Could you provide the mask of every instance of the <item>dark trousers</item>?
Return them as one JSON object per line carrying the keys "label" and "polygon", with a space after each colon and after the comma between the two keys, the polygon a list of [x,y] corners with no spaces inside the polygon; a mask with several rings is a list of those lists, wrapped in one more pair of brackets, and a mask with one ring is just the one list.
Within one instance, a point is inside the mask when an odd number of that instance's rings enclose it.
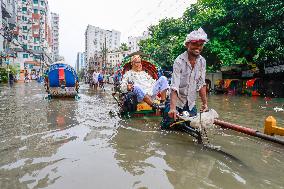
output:
{"label": "dark trousers", "polygon": [[[168,99],[165,104],[165,108],[163,112],[163,118],[161,122],[161,128],[164,129],[169,129],[170,125],[174,122],[174,119],[169,117],[168,114],[168,113],[170,110],[170,102]],[[186,105],[182,108],[176,107],[177,111],[181,114],[183,111],[187,111],[190,115],[191,116],[196,116],[197,114],[197,110],[195,105],[192,109],[193,110],[189,110],[188,103],[186,103]]]}

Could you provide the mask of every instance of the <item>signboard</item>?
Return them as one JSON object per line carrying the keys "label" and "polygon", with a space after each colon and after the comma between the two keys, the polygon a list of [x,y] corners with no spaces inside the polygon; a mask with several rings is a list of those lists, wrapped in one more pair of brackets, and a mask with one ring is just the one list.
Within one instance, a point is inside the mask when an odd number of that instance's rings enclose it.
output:
{"label": "signboard", "polygon": [[40,66],[33,66],[33,70],[34,69],[38,71],[40,70]]}
{"label": "signboard", "polygon": [[243,78],[248,77],[253,77],[254,73],[252,70],[248,70],[246,71],[242,71],[242,76]]}
{"label": "signboard", "polygon": [[265,62],[264,67],[265,74],[279,73],[284,72],[284,60],[279,60],[281,61],[274,62],[270,61],[272,62]]}
{"label": "signboard", "polygon": [[266,67],[265,68],[265,74],[269,74],[276,73],[284,72],[284,65],[278,65],[280,66]]}

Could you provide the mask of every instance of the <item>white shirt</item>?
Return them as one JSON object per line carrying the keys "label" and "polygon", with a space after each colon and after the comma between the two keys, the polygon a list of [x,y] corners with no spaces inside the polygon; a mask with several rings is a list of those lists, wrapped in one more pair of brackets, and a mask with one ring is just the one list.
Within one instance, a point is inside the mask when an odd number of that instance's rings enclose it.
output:
{"label": "white shirt", "polygon": [[197,57],[196,62],[194,68],[191,67],[191,65],[188,60],[188,54],[186,50],[185,52],[177,57],[174,63],[173,68],[173,72],[171,85],[171,89],[177,91],[178,96],[177,101],[177,107],[182,108],[186,105],[186,101],[188,104],[190,110],[195,106],[196,94],[204,85],[206,85],[205,81],[206,67],[206,60],[200,55]]}
{"label": "white shirt", "polygon": [[142,88],[145,92],[146,93],[151,96],[153,95],[153,88],[155,84],[156,80],[153,79],[149,74],[144,71],[141,71],[137,72],[132,70],[128,70],[123,76],[122,82],[121,85],[121,89],[124,93],[125,92],[127,91],[127,87],[128,81],[133,81],[134,83],[134,85],[136,85]]}
{"label": "white shirt", "polygon": [[93,82],[96,83],[98,82],[98,79],[99,73],[95,72],[93,74]]}

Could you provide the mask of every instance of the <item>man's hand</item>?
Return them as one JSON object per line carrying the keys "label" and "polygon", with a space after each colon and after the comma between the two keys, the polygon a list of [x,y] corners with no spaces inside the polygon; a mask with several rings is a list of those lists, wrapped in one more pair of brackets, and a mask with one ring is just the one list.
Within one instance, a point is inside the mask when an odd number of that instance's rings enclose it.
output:
{"label": "man's hand", "polygon": [[205,112],[209,110],[207,104],[203,104],[201,107],[200,112]]}
{"label": "man's hand", "polygon": [[129,83],[128,85],[127,83],[127,89],[128,91],[132,91],[134,87],[134,85]]}
{"label": "man's hand", "polygon": [[174,119],[174,121],[176,121],[177,115],[177,110],[175,109],[170,109],[170,112],[169,110],[168,115],[169,117]]}

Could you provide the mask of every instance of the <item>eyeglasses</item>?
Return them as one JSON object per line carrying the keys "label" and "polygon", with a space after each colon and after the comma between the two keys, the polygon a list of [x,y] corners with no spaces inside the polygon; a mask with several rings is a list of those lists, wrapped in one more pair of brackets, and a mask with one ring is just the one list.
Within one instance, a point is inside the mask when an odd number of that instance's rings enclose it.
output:
{"label": "eyeglasses", "polygon": [[132,63],[141,63],[141,61],[135,61]]}

